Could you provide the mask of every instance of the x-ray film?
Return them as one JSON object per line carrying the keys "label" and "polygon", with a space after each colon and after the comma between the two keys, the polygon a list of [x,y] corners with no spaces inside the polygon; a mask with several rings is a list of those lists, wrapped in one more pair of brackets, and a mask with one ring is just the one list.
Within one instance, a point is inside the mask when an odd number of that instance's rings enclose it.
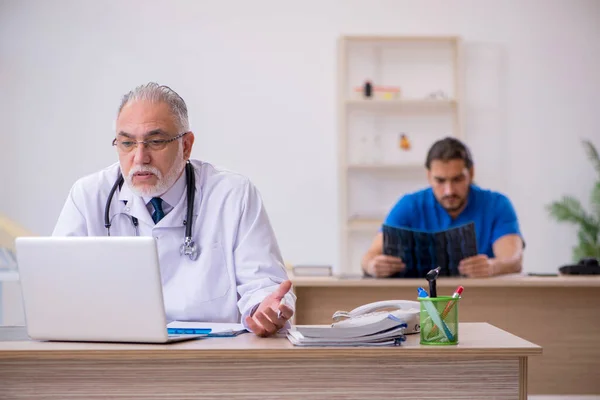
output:
{"label": "x-ray film", "polygon": [[401,257],[406,266],[403,277],[424,277],[428,271],[437,267],[441,267],[440,275],[459,276],[458,266],[461,260],[478,254],[475,230],[475,226],[472,222],[461,226],[438,232],[427,232],[404,228],[396,227],[384,224],[382,228],[383,236],[383,254]]}

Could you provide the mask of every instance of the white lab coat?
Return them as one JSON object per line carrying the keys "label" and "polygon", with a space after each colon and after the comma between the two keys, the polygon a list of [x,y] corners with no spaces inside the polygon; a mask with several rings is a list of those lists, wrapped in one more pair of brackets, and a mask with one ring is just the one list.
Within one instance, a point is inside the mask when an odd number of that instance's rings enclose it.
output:
{"label": "white lab coat", "polygon": [[[155,224],[142,198],[133,194],[124,183],[120,191],[115,192],[110,206],[111,236],[134,236],[136,232],[131,217],[139,219],[139,236],[154,236],[157,241],[166,314],[168,320],[227,322],[244,322],[245,316],[282,282],[287,276],[277,242],[259,193],[252,183],[244,176],[217,168],[208,163],[193,160],[196,186],[192,237],[200,251],[198,259],[193,261],[178,252],[186,234],[183,222],[186,216],[187,204],[185,189],[179,202],[162,220]],[[78,180],[71,189],[53,232],[53,236],[107,236],[104,221],[104,210],[109,193],[117,178],[120,164],[116,163],[106,169]],[[286,303],[295,309],[295,295],[291,292],[286,295]]]}

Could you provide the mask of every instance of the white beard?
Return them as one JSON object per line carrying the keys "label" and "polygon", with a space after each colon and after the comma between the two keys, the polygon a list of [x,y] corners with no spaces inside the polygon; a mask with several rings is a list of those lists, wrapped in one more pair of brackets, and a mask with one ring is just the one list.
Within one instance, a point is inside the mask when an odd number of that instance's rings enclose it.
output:
{"label": "white beard", "polygon": [[[142,197],[159,197],[169,190],[178,178],[185,165],[185,161],[183,157],[183,146],[180,145],[176,160],[172,167],[164,177],[158,169],[154,167],[145,165],[134,165],[125,180],[128,186],[135,195]],[[146,172],[154,174],[157,178],[157,183],[153,186],[144,186],[143,188],[139,188],[134,185],[133,180],[134,174],[139,173],[140,172]]]}

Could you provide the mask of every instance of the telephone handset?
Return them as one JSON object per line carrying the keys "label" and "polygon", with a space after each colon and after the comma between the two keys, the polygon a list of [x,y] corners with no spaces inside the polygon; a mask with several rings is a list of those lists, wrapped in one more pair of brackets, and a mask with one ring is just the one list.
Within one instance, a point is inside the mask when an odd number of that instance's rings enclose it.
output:
{"label": "telephone handset", "polygon": [[332,317],[334,322],[331,327],[340,327],[372,324],[391,315],[397,318],[404,320],[407,324],[406,334],[420,332],[420,304],[418,301],[400,300],[387,300],[367,304],[356,308],[349,312],[345,311],[336,311]]}

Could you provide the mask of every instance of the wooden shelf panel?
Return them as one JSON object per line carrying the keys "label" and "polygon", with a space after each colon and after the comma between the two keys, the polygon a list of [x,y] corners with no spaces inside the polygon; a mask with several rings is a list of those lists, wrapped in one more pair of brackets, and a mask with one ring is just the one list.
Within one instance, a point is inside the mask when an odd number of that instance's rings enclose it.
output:
{"label": "wooden shelf panel", "polygon": [[368,109],[393,110],[408,109],[423,110],[446,109],[451,109],[455,107],[457,103],[455,99],[413,99],[399,100],[361,99],[347,99],[345,102],[346,106],[353,108]]}
{"label": "wooden shelf panel", "polygon": [[367,42],[372,42],[376,44],[385,43],[393,43],[397,42],[401,43],[414,42],[429,42],[450,43],[455,44],[459,42],[461,38],[455,35],[441,36],[428,35],[418,36],[394,36],[372,35],[346,35],[341,38],[350,44],[354,42],[360,43]]}
{"label": "wooden shelf panel", "polygon": [[405,164],[348,164],[347,167],[348,170],[360,171],[377,172],[387,172],[404,171],[424,168],[423,163],[409,163]]}

